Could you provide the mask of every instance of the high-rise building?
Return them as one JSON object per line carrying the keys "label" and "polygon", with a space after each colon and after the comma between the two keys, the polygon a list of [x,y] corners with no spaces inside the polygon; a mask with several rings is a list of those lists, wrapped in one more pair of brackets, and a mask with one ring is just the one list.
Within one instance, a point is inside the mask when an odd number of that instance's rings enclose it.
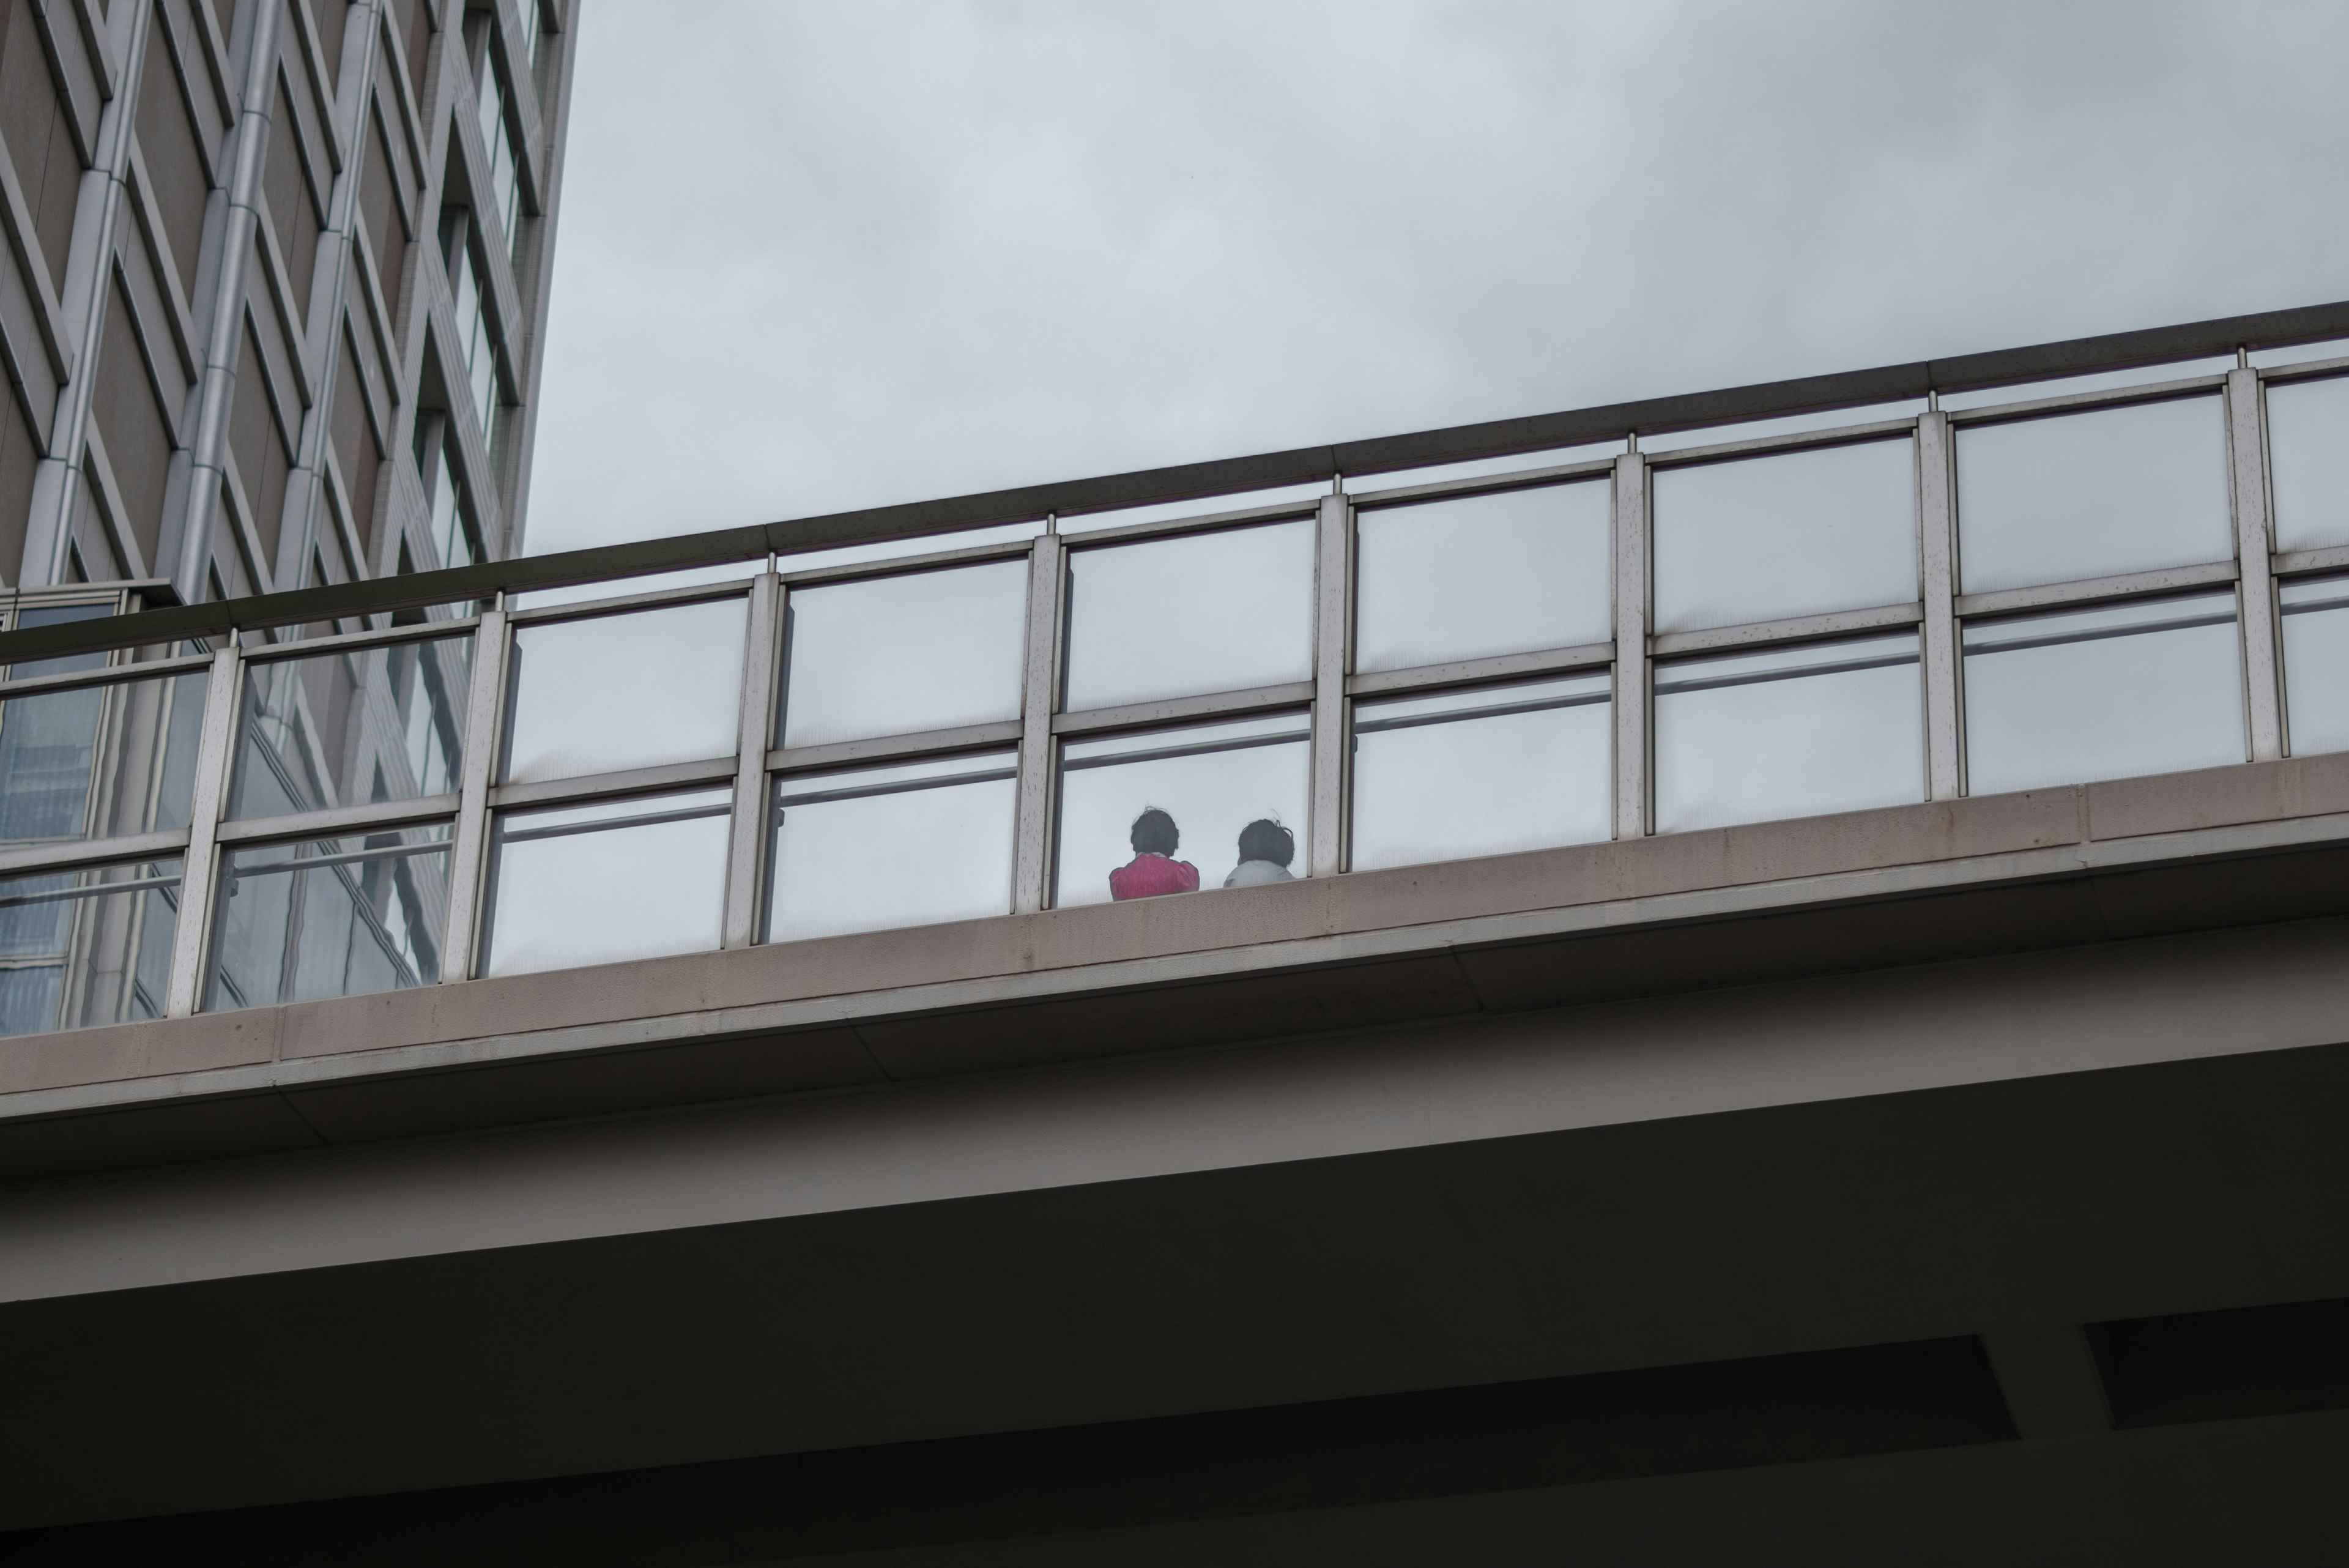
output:
{"label": "high-rise building", "polygon": [[8,244],[0,253],[0,340],[6,351],[8,410],[0,435],[0,573],[13,590],[135,582],[145,602],[238,597],[507,556],[515,548],[527,484],[571,62],[563,0],[7,0],[0,5],[0,161]]}
{"label": "high-rise building", "polygon": [[[0,0],[0,347],[6,353],[8,408],[0,427],[0,618],[11,630],[178,603],[219,601],[502,559],[517,550],[529,473],[572,59],[564,0]],[[0,843],[169,828],[184,810],[203,682],[182,674],[17,701],[0,722],[0,763],[13,782]],[[434,724],[430,693],[464,674],[426,644],[400,657],[338,660],[334,679],[254,682],[250,766],[237,787],[324,805],[322,769],[380,793],[440,785],[457,737]],[[177,863],[152,860],[109,872],[137,892],[16,909],[0,981],[0,1033],[150,1015],[162,1006],[154,927],[167,919]],[[412,981],[436,973],[433,944],[411,931],[437,920],[441,895],[429,870],[404,867],[399,877],[349,877],[344,920],[367,914],[345,964]],[[214,980],[232,995],[272,994],[286,951],[253,950]],[[363,628],[364,617],[264,632],[275,643]],[[195,639],[94,662],[201,655],[218,639]],[[19,662],[12,680],[66,675],[93,660]],[[303,922],[290,918],[256,941],[297,942]]]}

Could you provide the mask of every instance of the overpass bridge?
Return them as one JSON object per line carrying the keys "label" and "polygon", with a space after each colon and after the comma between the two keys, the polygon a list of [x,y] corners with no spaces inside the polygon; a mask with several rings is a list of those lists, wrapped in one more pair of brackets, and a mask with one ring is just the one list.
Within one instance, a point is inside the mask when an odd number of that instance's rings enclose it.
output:
{"label": "overpass bridge", "polygon": [[[2349,305],[2332,306],[200,606],[137,584],[19,595],[0,641],[0,1326],[8,1345],[0,1537],[18,1563],[1479,1562],[2338,1561],[2349,1536],[2330,1489],[2349,1452]],[[1202,891],[1116,900],[1109,881],[1145,807],[1168,814]],[[1239,874],[1243,830],[1285,827],[1288,874]]]}

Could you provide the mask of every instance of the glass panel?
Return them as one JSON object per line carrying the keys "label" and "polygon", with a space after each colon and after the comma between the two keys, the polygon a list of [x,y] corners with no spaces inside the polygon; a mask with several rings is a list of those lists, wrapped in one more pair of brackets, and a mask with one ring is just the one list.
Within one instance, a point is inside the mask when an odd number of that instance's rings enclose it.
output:
{"label": "glass panel", "polygon": [[1314,523],[1304,520],[1071,553],[1066,709],[1075,711],[1309,679],[1312,670]]}
{"label": "glass panel", "polygon": [[2230,559],[2233,556],[2220,400],[2196,398],[2031,421],[1961,428],[1956,436],[1962,591],[1973,593]]}
{"label": "glass panel", "polygon": [[1468,857],[1607,838],[1611,829],[1610,674],[1600,674],[1358,704],[1355,711],[1351,867],[1356,869]]}
{"label": "glass panel", "polygon": [[1485,656],[1606,641],[1611,635],[1610,483],[1601,480],[1362,512],[1357,520],[1356,670],[1366,671],[1399,669]]}
{"label": "glass panel", "polygon": [[[0,702],[0,841],[74,840],[186,826],[209,672],[199,669],[179,675],[32,695]],[[27,677],[36,672],[32,665],[18,665],[14,672]],[[79,663],[60,659],[42,661],[45,666]],[[104,655],[94,655],[89,663],[102,666]]]}
{"label": "glass panel", "polygon": [[501,815],[497,821],[484,974],[502,975],[717,949],[720,941],[731,791],[718,789]]}
{"label": "glass panel", "polygon": [[529,782],[730,755],[737,751],[747,601],[739,597],[645,611],[522,627],[514,633],[505,777],[508,782]]}
{"label": "glass panel", "polygon": [[791,747],[1008,720],[1019,717],[1027,564],[1014,560],[977,566],[795,589],[788,595],[785,694],[781,744]]}
{"label": "glass panel", "polygon": [[178,908],[181,861],[174,858],[0,879],[0,1036],[156,1018],[161,1014]]}
{"label": "glass panel", "polygon": [[248,670],[241,716],[239,754],[227,812],[232,820],[450,794],[459,787],[473,639],[468,635],[253,664]]}
{"label": "glass panel", "polygon": [[[1062,750],[1056,903],[1068,906],[1238,884],[1241,834],[1260,820],[1289,828],[1292,840],[1302,834],[1308,813],[1308,716],[1299,713],[1066,743]],[[1259,864],[1240,881],[1281,880],[1278,870],[1300,873],[1292,864]]]}
{"label": "glass panel", "polygon": [[2290,551],[2349,544],[2349,377],[2271,387],[2266,396],[2277,549]]}
{"label": "glass panel", "polygon": [[1952,411],[2036,400],[2134,386],[2145,386],[2223,374],[2236,367],[2232,353],[2157,364],[1957,392],[1944,391],[1940,396],[1940,408]]}
{"label": "glass panel", "polygon": [[1660,454],[1698,447],[1769,438],[1775,436],[1830,431],[1865,424],[1912,419],[1928,409],[1925,399],[1916,398],[1802,414],[1742,421],[1642,435],[1639,442],[1642,453]]}
{"label": "glass panel", "polygon": [[1747,623],[1907,602],[1918,598],[1913,441],[1903,439],[1656,471],[1653,477],[1654,605],[1657,630],[1667,632]]}
{"label": "glass panel", "polygon": [[1061,517],[1058,522],[1058,531],[1064,535],[1183,518],[1200,517],[1258,509],[1298,501],[1311,501],[1330,492],[1328,482],[1310,482],[1252,491],[1216,494]]}
{"label": "glass panel", "polygon": [[2280,587],[2290,750],[2297,755],[2349,749],[2349,576],[2283,582]]}
{"label": "glass panel", "polygon": [[775,941],[1007,914],[1010,908],[1016,792],[1016,754],[1005,753],[842,773],[789,777],[779,781],[771,845],[767,940]]}
{"label": "glass panel", "polygon": [[1969,792],[1978,794],[2238,763],[2245,761],[2240,663],[2232,593],[2219,593],[1969,625],[1963,632]]}
{"label": "glass panel", "polygon": [[339,838],[231,847],[223,853],[206,1009],[223,1010],[375,992],[435,983],[440,978],[438,948],[446,915],[450,826],[436,825]]}
{"label": "glass panel", "polygon": [[1658,666],[1654,686],[1657,829],[1669,832],[1860,809],[1923,800],[1926,793],[1919,637],[1911,633],[1675,662]]}

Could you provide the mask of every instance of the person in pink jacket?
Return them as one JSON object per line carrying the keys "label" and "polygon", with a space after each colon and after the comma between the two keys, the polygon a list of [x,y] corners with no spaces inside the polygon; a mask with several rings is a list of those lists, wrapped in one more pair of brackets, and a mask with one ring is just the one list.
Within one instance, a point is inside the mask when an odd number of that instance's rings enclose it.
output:
{"label": "person in pink jacket", "polygon": [[1169,813],[1153,806],[1145,810],[1133,821],[1129,840],[1135,853],[1133,860],[1111,872],[1109,878],[1112,899],[1123,900],[1197,890],[1201,881],[1195,866],[1172,857],[1179,846],[1179,831]]}

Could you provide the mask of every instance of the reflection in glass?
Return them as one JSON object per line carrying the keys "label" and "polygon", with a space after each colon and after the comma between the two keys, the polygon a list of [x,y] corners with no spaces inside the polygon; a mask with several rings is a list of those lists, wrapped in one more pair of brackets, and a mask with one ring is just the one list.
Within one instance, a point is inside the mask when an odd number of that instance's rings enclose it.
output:
{"label": "reflection in glass", "polygon": [[1219,888],[1238,866],[1238,836],[1252,820],[1268,819],[1287,826],[1302,841],[1309,803],[1306,714],[1289,714],[1070,742],[1062,747],[1056,902],[1063,907],[1110,900],[1110,873],[1137,857],[1131,836],[1135,819],[1151,807],[1171,815],[1180,841],[1171,857],[1196,869],[1200,888]]}
{"label": "reflection in glass", "polygon": [[2349,750],[2349,576],[2287,581],[2279,586],[2290,751],[2296,755]]}
{"label": "reflection in glass", "polygon": [[1362,511],[1357,519],[1356,670],[1371,671],[1604,641],[1610,637],[1610,483],[1601,480]]}
{"label": "reflection in glass", "polygon": [[2244,762],[2241,676],[2233,595],[2230,591],[1968,625],[1963,631],[1968,793],[1979,794]]}
{"label": "reflection in glass", "polygon": [[2293,551],[2349,544],[2349,377],[2270,387],[2266,399],[2277,550]]}
{"label": "reflection in glass", "polygon": [[1010,909],[1016,793],[1016,755],[1003,753],[840,773],[789,776],[777,783],[766,940],[777,941],[1006,914]]}
{"label": "reflection in glass", "polygon": [[739,597],[636,612],[523,626],[513,634],[505,780],[529,782],[730,755],[737,751],[747,601]]}
{"label": "reflection in glass", "polygon": [[1357,704],[1354,718],[1351,867],[1355,870],[1495,854],[1607,838],[1610,831],[1610,675],[1604,673]]}
{"label": "reflection in glass", "polygon": [[[209,672],[199,669],[180,675],[33,695],[0,701],[0,841],[83,839],[181,827],[186,825]],[[34,667],[19,664],[12,673],[30,677]]]}
{"label": "reflection in glass", "polygon": [[181,862],[176,858],[0,879],[0,1037],[159,1017],[162,1011],[178,908]]}
{"label": "reflection in glass", "polygon": [[1065,708],[1075,711],[1309,679],[1312,670],[1314,524],[1300,521],[1071,552]]}
{"label": "reflection in glass", "polygon": [[337,838],[231,847],[222,855],[206,1009],[214,1011],[376,992],[433,983],[440,978],[438,949],[446,911],[450,828],[439,825]]}
{"label": "reflection in glass", "polygon": [[1975,593],[2228,559],[2233,555],[2220,402],[2211,396],[1961,429],[1956,436],[1961,590]]}
{"label": "reflection in glass", "polygon": [[785,691],[781,744],[794,747],[1015,719],[1019,716],[1027,565],[1017,561],[793,589],[788,596]]}
{"label": "reflection in glass", "polygon": [[1692,466],[1659,468],[1653,474],[1654,607],[1657,630],[1667,632],[1750,623],[1907,602],[1918,598],[1913,440],[1903,438]]}
{"label": "reflection in glass", "polygon": [[469,695],[472,638],[467,635],[252,664],[247,671],[235,775],[231,787],[228,817],[234,820],[448,794],[457,789]]}
{"label": "reflection in glass", "polygon": [[720,944],[731,790],[718,789],[502,814],[497,819],[484,973],[494,976],[712,950]]}
{"label": "reflection in glass", "polygon": [[1659,666],[1654,678],[1657,831],[1669,832],[1855,810],[1922,800],[1925,796],[1923,726],[1919,638],[1909,633],[1737,655],[1679,660]]}

